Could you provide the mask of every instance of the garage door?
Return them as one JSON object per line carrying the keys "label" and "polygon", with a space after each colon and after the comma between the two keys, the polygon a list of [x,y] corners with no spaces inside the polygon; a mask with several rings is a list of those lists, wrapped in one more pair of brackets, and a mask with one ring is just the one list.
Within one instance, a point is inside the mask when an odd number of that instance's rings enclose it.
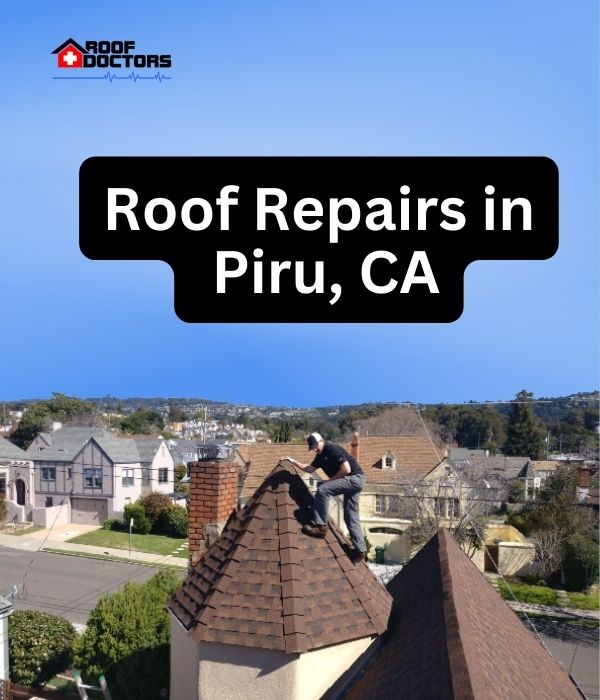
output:
{"label": "garage door", "polygon": [[72,498],[72,507],[71,522],[81,524],[94,524],[101,525],[107,517],[107,499]]}

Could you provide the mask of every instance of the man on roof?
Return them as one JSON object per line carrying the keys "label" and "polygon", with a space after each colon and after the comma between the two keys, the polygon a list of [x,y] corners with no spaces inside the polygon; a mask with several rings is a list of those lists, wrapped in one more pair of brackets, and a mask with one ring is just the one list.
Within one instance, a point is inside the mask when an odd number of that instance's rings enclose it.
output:
{"label": "man on roof", "polygon": [[309,451],[314,451],[316,455],[311,464],[304,464],[290,457],[285,458],[307,473],[312,473],[320,467],[328,477],[328,481],[318,482],[314,505],[314,522],[301,528],[304,533],[313,537],[325,538],[327,526],[328,503],[331,496],[343,495],[344,509],[344,519],[355,548],[352,554],[353,561],[366,560],[366,548],[362,529],[359,518],[359,496],[365,484],[365,474],[355,458],[339,445],[326,442],[319,433],[312,432],[307,439]]}

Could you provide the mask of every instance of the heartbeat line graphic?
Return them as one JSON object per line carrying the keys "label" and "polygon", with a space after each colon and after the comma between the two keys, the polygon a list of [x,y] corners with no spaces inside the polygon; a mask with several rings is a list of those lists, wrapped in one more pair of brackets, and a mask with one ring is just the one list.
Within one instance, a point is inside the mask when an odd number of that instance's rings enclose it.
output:
{"label": "heartbeat line graphic", "polygon": [[104,80],[111,83],[116,80],[129,80],[135,83],[139,80],[154,80],[160,82],[173,79],[171,77],[157,71],[154,75],[146,76],[141,75],[133,71],[129,74],[124,76],[120,76],[115,73],[108,71],[106,73],[100,76],[53,76],[53,80]]}

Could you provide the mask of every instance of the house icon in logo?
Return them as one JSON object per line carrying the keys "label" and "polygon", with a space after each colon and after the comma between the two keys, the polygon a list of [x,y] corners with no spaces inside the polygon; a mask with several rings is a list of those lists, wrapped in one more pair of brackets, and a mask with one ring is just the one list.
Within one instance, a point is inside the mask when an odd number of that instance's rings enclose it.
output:
{"label": "house icon in logo", "polygon": [[59,68],[79,68],[83,67],[83,54],[87,54],[88,51],[71,38],[70,38],[55,49],[51,54],[57,54],[57,62]]}

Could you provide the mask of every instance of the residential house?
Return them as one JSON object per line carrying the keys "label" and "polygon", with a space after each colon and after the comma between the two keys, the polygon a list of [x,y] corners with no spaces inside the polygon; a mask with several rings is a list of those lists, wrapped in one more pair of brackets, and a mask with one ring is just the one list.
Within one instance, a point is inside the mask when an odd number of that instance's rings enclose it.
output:
{"label": "residential house", "polygon": [[34,504],[37,509],[60,508],[48,512],[46,517],[74,523],[100,524],[107,518],[121,518],[126,505],[136,501],[139,496],[150,491],[169,493],[173,491],[174,475],[173,458],[164,440],[145,436],[119,437],[101,428],[61,428],[53,432],[39,434],[27,450],[27,458],[34,463]]}
{"label": "residential house", "polygon": [[[343,535],[331,520],[324,539],[308,538],[300,530],[310,518],[313,499],[305,483],[289,462],[279,462],[241,509],[230,516],[220,535],[196,562],[190,545],[192,567],[186,580],[167,605],[171,615],[171,700],[210,698],[249,698],[279,700],[339,700],[434,698],[438,700],[491,700],[557,697],[572,700],[580,697],[575,685],[490,585],[444,529],[440,529],[415,558],[384,589],[364,562],[351,563]],[[237,468],[233,463],[197,463],[191,471],[190,518],[201,532],[222,518],[234,501]],[[220,512],[214,509],[215,492],[221,501]]]}
{"label": "residential house", "polygon": [[7,522],[23,522],[29,518],[33,507],[34,484],[33,479],[33,463],[28,459],[25,452],[5,438],[0,438],[0,498],[5,500]]}

